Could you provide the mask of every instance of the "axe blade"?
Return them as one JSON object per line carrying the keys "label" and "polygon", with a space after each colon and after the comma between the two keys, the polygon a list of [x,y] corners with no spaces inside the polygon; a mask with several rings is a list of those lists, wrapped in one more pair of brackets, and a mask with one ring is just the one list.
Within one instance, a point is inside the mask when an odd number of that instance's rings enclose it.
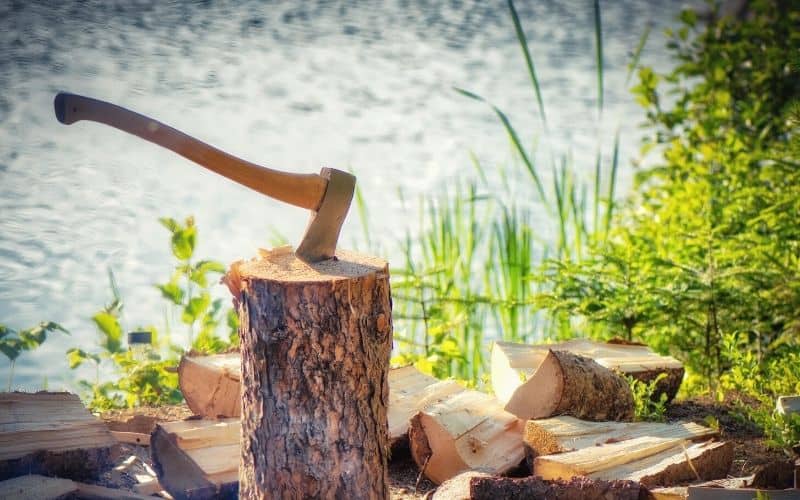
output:
{"label": "axe blade", "polygon": [[329,259],[334,257],[340,231],[349,209],[354,194],[356,177],[349,173],[331,168],[321,168],[320,176],[327,180],[327,187],[317,210],[312,213],[303,238],[295,253],[302,260],[308,263],[313,263]]}

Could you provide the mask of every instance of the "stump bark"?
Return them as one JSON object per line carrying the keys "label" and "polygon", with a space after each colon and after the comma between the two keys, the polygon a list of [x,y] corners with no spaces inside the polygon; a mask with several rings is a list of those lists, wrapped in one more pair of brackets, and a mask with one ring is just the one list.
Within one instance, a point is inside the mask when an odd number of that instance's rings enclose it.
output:
{"label": "stump bark", "polygon": [[292,251],[263,251],[260,259],[234,264],[225,280],[236,297],[240,326],[242,365],[242,450],[240,468],[240,497],[245,498],[389,498],[387,465],[388,457],[387,421],[388,371],[392,339],[391,305],[388,264],[380,259],[339,250],[335,259],[309,265],[296,258]]}

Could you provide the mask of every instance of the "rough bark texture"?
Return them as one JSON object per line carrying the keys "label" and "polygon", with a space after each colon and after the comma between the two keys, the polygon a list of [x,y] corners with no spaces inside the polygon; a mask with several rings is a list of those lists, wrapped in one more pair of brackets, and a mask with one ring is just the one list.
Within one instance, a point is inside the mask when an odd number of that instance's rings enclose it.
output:
{"label": "rough bark texture", "polygon": [[683,379],[685,370],[682,366],[681,368],[668,368],[635,372],[629,372],[624,374],[647,384],[661,375],[662,373],[667,375],[655,383],[655,389],[652,396],[653,401],[658,401],[663,393],[667,395],[667,402],[671,402],[677,394]]}
{"label": "rough bark texture", "polygon": [[388,456],[387,432],[388,370],[392,339],[391,305],[388,267],[386,261],[353,253],[337,252],[338,259],[310,265],[301,262],[291,252],[264,253],[261,259],[235,265],[228,277],[229,288],[241,290],[238,296],[242,361],[242,457],[240,469],[240,495],[244,498],[387,498],[389,494],[387,466]]}
{"label": "rough bark texture", "polygon": [[551,351],[552,355],[556,357],[561,368],[564,382],[560,400],[553,415],[570,415],[580,418],[599,421],[608,420],[619,420],[628,421],[633,419],[634,413],[633,397],[628,384],[622,377],[588,358],[565,351]]}
{"label": "rough bark texture", "polygon": [[546,500],[639,500],[641,487],[638,483],[631,481],[611,481],[593,480],[583,477],[577,477],[567,481],[546,481],[534,476],[519,479],[500,477],[475,477],[470,480],[470,500],[497,500],[502,498],[515,499]]}

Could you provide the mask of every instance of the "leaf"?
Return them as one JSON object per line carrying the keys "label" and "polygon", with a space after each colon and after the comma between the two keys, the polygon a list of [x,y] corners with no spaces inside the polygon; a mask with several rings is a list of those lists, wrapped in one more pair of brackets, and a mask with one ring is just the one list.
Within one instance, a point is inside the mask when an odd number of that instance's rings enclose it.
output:
{"label": "leaf", "polygon": [[160,218],[158,219],[160,223],[172,233],[177,232],[181,230],[181,226],[179,224],[174,218],[168,218]]}
{"label": "leaf", "polygon": [[192,256],[195,248],[196,230],[193,226],[174,232],[171,239],[172,249],[174,256],[180,260],[185,261],[189,260]]}
{"label": "leaf", "polygon": [[197,320],[208,308],[211,301],[209,293],[204,293],[197,297],[191,299],[184,309],[182,317],[182,321],[187,324],[191,324]]}
{"label": "leaf", "polygon": [[104,349],[112,353],[121,352],[122,338],[123,332],[116,316],[103,311],[96,314],[92,318],[98,328],[105,338],[100,342]]}
{"label": "leaf", "polygon": [[3,339],[0,343],[0,350],[10,361],[14,361],[20,354],[23,349],[19,339],[15,338],[8,339]]}
{"label": "leaf", "polygon": [[161,292],[163,297],[169,300],[176,305],[181,305],[183,301],[184,295],[184,291],[174,280],[168,283],[155,285]]}

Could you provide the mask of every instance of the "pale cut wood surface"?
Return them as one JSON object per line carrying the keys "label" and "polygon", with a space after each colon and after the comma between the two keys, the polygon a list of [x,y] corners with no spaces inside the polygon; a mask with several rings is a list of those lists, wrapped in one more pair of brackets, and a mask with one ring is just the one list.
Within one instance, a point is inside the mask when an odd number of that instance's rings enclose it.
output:
{"label": "pale cut wood surface", "polygon": [[66,393],[23,393],[0,393],[0,479],[31,473],[45,473],[51,475],[58,475],[72,479],[82,479],[95,476],[110,465],[110,450],[117,442],[104,423],[92,415],[83,405],[77,395]]}
{"label": "pale cut wood surface", "polygon": [[616,372],[600,365],[593,360],[564,350],[547,350],[544,358],[529,379],[522,386],[519,377],[514,378],[508,384],[516,384],[517,388],[505,403],[504,409],[523,419],[538,419],[558,415],[568,414],[585,419],[601,421],[610,420],[619,420],[628,421],[633,419],[634,410],[633,397],[628,382]]}
{"label": "pale cut wood surface", "polygon": [[412,366],[407,366],[389,370],[389,385],[388,422],[390,444],[394,444],[407,436],[410,419],[418,412],[427,406],[439,402],[455,393],[463,391],[463,387],[454,381],[441,381],[431,376],[424,374]]}
{"label": "pale cut wood surface", "polygon": [[523,422],[504,410],[494,397],[477,391],[465,390],[454,394],[439,402],[426,407],[413,418],[409,433],[409,439],[412,456],[427,478],[439,484],[465,470],[474,469],[496,474],[505,472],[519,464],[525,458],[522,443]]}
{"label": "pale cut wood surface", "polygon": [[179,386],[187,404],[194,414],[206,418],[223,418],[240,416],[241,410],[240,382],[241,378],[241,358],[238,352],[205,356],[192,356],[186,355],[182,357],[178,369]]}
{"label": "pale cut wood surface", "polygon": [[595,479],[626,479],[639,481],[648,486],[668,486],[693,480],[707,480],[725,477],[730,467],[733,457],[733,443],[708,442],[704,443],[693,443],[682,437],[642,436],[619,442],[587,447],[570,452],[536,457],[534,461],[534,473],[545,479],[567,479],[577,476],[588,476]]}
{"label": "pale cut wood surface", "polygon": [[236,498],[238,490],[238,473],[240,454],[240,438],[241,424],[238,418],[219,420],[187,420],[158,424],[151,437],[151,455],[159,482],[166,491],[176,498]]}
{"label": "pale cut wood surface", "polygon": [[707,438],[718,435],[718,431],[690,422],[661,423],[655,422],[596,422],[583,420],[568,416],[559,416],[546,419],[530,420],[526,422],[524,437],[525,444],[536,455],[545,455],[575,450],[644,436],[681,438],[692,440]]}
{"label": "pale cut wood surface", "polygon": [[668,394],[668,400],[672,399],[677,391],[683,376],[683,365],[673,357],[659,355],[646,346],[614,343],[605,343],[584,339],[574,339],[569,341],[552,344],[533,345],[505,342],[495,342],[492,347],[491,358],[491,376],[494,392],[502,402],[507,403],[520,388],[524,386],[544,360],[549,350],[562,350],[593,359],[600,365],[647,382],[663,371],[668,377],[657,384],[657,388]]}
{"label": "pale cut wood surface", "polygon": [[33,474],[17,477],[0,482],[0,499],[50,500],[64,498],[77,490],[77,487],[72,480],[67,479],[47,477]]}
{"label": "pale cut wood surface", "polygon": [[694,481],[724,478],[727,474],[733,460],[733,442],[706,442],[689,444],[674,447],[644,458],[591,474],[590,477],[598,479],[627,479],[637,481],[648,487],[669,486]]}

